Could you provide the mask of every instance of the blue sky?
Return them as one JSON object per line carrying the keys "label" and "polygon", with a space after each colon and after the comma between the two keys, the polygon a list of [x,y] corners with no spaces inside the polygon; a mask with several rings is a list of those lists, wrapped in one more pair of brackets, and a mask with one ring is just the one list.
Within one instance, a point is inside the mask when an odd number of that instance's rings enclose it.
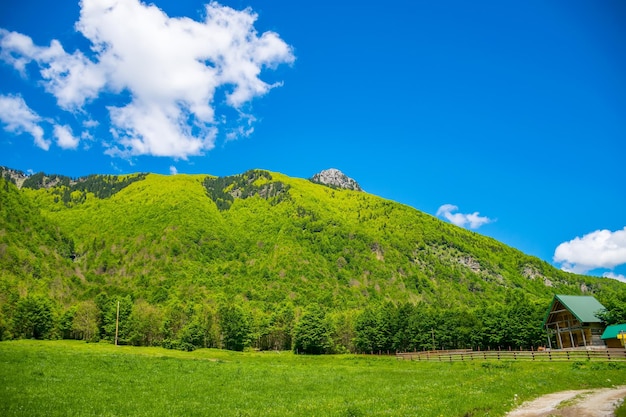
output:
{"label": "blue sky", "polygon": [[0,164],[25,171],[58,173],[75,177],[93,173],[170,172],[231,175],[256,167],[306,179],[324,168],[337,168],[357,180],[367,192],[397,201],[494,238],[570,271],[623,278],[626,273],[626,22],[626,5],[623,1],[425,2],[316,2],[236,0],[213,3],[156,0],[149,6],[136,0],[92,0],[58,3],[36,0],[11,0],[0,3]]}

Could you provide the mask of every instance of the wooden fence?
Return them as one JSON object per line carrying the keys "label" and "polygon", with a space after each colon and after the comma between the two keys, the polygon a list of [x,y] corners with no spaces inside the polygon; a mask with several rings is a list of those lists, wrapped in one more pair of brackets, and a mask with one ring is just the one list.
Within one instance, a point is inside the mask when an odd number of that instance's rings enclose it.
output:
{"label": "wooden fence", "polygon": [[397,359],[420,361],[438,361],[442,362],[465,361],[503,360],[544,361],[626,361],[626,351],[623,349],[605,349],[601,350],[557,350],[535,351],[477,351],[467,350],[433,351],[397,353]]}

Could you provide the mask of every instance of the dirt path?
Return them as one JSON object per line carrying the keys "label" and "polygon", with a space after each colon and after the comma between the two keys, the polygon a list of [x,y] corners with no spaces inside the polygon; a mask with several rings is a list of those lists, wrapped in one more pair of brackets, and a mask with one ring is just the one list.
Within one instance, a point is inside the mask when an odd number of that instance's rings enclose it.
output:
{"label": "dirt path", "polygon": [[614,388],[598,389],[593,390],[565,391],[546,395],[529,402],[524,403],[518,408],[507,414],[506,417],[550,417],[554,416],[571,417],[610,417],[614,416],[614,410],[626,397],[626,386]]}

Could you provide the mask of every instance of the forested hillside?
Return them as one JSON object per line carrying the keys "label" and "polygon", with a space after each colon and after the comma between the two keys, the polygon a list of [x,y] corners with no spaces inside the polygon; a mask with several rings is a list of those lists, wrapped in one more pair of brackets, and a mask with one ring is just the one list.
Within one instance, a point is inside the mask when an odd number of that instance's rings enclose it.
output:
{"label": "forested hillside", "polygon": [[543,344],[540,322],[553,294],[593,294],[609,307],[626,301],[626,286],[616,281],[569,274],[496,241],[439,220],[418,210],[362,192],[328,187],[301,179],[258,170],[231,177],[140,174],[120,177],[95,175],[80,179],[36,174],[23,181],[19,190],[7,174],[0,182],[0,333],[3,338],[58,337],[111,340],[114,336],[116,305],[120,302],[120,339],[123,343],[154,344],[188,349],[205,346],[232,348],[291,349],[307,352],[400,350],[432,348],[526,346]]}

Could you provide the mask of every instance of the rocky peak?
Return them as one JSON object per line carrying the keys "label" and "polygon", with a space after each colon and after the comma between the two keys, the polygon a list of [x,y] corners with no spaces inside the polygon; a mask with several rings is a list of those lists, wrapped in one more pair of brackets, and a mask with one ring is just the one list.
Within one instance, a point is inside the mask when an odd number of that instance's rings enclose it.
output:
{"label": "rocky peak", "polygon": [[332,168],[330,169],[324,170],[314,175],[310,180],[315,183],[322,184],[330,187],[347,189],[357,191],[362,191],[362,189],[356,181],[342,173],[340,170]]}
{"label": "rocky peak", "polygon": [[2,166],[0,166],[0,175],[6,180],[11,182],[20,188],[24,182],[28,177],[28,175],[21,171]]}

